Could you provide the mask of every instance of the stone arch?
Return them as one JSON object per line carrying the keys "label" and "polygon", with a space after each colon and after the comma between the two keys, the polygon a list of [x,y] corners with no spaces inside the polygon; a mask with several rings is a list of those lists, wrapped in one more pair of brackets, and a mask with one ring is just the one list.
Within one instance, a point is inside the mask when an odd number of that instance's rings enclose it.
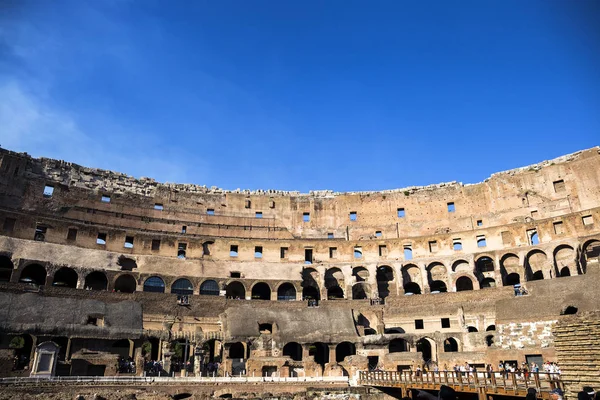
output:
{"label": "stone arch", "polygon": [[447,269],[445,265],[440,262],[436,261],[429,264],[426,269],[427,273],[428,282],[431,292],[447,292],[447,284],[448,278]]}
{"label": "stone arch", "polygon": [[333,286],[338,286],[343,287],[344,280],[344,276],[341,270],[337,267],[333,267],[326,270],[325,276],[325,288],[329,288]]}
{"label": "stone arch", "polygon": [[92,290],[107,290],[108,284],[108,279],[105,273],[101,271],[93,271],[86,275],[84,284],[84,288]]}
{"label": "stone arch", "polygon": [[402,352],[406,352],[410,350],[409,349],[408,343],[405,339],[401,338],[397,338],[390,341],[388,347],[388,353]]}
{"label": "stone arch", "polygon": [[493,324],[491,325],[489,325],[486,329],[486,331],[495,331],[496,329],[495,325]]}
{"label": "stone arch", "polygon": [[14,265],[11,258],[5,255],[0,255],[0,282],[10,282],[14,268]]}
{"label": "stone arch", "polygon": [[476,327],[472,326],[467,326],[467,331],[470,333],[477,333],[478,331],[478,329]]}
{"label": "stone arch", "polygon": [[28,264],[21,272],[19,282],[24,283],[34,284],[40,286],[45,285],[47,274],[46,269],[42,265],[38,264]]}
{"label": "stone arch", "polygon": [[503,281],[503,286],[511,286],[519,283],[523,281],[523,274],[524,270],[520,265],[519,257],[512,253],[507,253],[502,256],[500,260],[500,269]]}
{"label": "stone arch", "polygon": [[401,270],[403,281],[404,290],[406,294],[410,293],[415,294],[421,294],[422,292],[421,284],[422,280],[420,268],[414,264],[407,264],[402,267]]}
{"label": "stone arch", "polygon": [[451,337],[444,339],[444,352],[458,352],[459,350],[459,346],[458,342],[455,338]]}
{"label": "stone arch", "polygon": [[352,274],[355,278],[356,282],[365,282],[368,280],[369,276],[369,271],[365,267],[359,266],[358,267],[354,267],[352,270]]}
{"label": "stone arch", "polygon": [[328,300],[343,299],[344,297],[344,293],[343,289],[339,286],[332,286],[328,288],[327,289],[327,296]]}
{"label": "stone arch", "polygon": [[203,281],[201,285],[200,284],[199,294],[202,295],[207,295],[218,296],[220,293],[219,287],[218,283],[214,280],[210,279]]}
{"label": "stone arch", "polygon": [[587,241],[582,245],[581,250],[580,262],[582,269],[582,273],[586,273],[588,266],[592,264],[600,264],[600,240],[596,239],[592,239]]}
{"label": "stone arch", "polygon": [[576,254],[575,250],[572,246],[565,244],[561,244],[554,249],[553,253],[554,263],[556,275],[558,277],[577,275],[578,271],[576,261]]}
{"label": "stone arch", "polygon": [[358,300],[365,299],[369,298],[369,292],[370,292],[368,284],[364,282],[360,282],[355,284],[352,286],[352,299],[354,300]]}
{"label": "stone arch", "polygon": [[63,267],[54,273],[52,286],[57,286],[75,288],[77,287],[78,278],[78,274],[74,269],[67,267]]}
{"label": "stone arch", "polygon": [[480,288],[482,289],[487,288],[491,288],[496,287],[496,282],[494,278],[490,277],[486,277],[482,279],[480,283]]}
{"label": "stone arch", "polygon": [[471,291],[474,289],[473,284],[473,282],[469,276],[460,276],[460,277],[456,279],[456,284],[455,282],[457,292],[464,291]]}
{"label": "stone arch", "polygon": [[241,342],[236,342],[232,343],[229,347],[228,356],[229,359],[245,359],[245,347],[243,343]]}
{"label": "stone arch", "polygon": [[494,335],[487,335],[485,338],[486,344],[489,348],[490,347],[494,344]]}
{"label": "stone arch", "polygon": [[171,290],[169,291],[173,294],[176,294],[180,296],[189,296],[193,294],[194,288],[193,284],[189,279],[185,278],[180,278],[175,280],[171,286]]}
{"label": "stone arch", "polygon": [[316,363],[323,367],[329,362],[329,347],[324,343],[320,342],[316,342],[309,346],[309,356],[312,356],[315,362]]}
{"label": "stone arch", "polygon": [[336,357],[336,362],[342,362],[344,361],[346,357],[351,356],[356,354],[356,348],[354,344],[350,342],[345,341],[338,344],[335,349]]}
{"label": "stone arch", "polygon": [[545,277],[545,272],[548,266],[548,261],[546,253],[538,249],[534,249],[528,253],[525,259],[525,266],[526,276],[528,281],[539,280],[543,280]]}
{"label": "stone arch", "polygon": [[245,291],[246,291],[244,286],[241,282],[237,281],[233,281],[229,283],[228,283],[226,287],[226,298],[241,299],[245,299]]}
{"label": "stone arch", "polygon": [[422,357],[425,362],[433,361],[437,361],[437,347],[435,341],[428,337],[421,337],[416,343],[416,351],[421,353]]}
{"label": "stone arch", "polygon": [[383,265],[376,268],[376,278],[378,295],[382,300],[388,297],[390,293],[390,282],[394,282],[394,269],[387,265]]}
{"label": "stone arch", "polygon": [[319,281],[319,275],[318,271],[313,268],[304,268],[302,271],[302,299],[320,300],[320,293],[318,281]]}
{"label": "stone arch", "polygon": [[494,261],[491,257],[486,255],[482,255],[475,260],[475,269],[477,273],[494,272],[495,270],[495,265]]}
{"label": "stone arch", "polygon": [[458,259],[452,263],[452,267],[451,268],[454,273],[471,273],[473,272],[473,268],[472,268],[470,263],[467,261],[463,259]]}
{"label": "stone arch", "polygon": [[251,290],[251,300],[271,300],[271,288],[267,283],[263,282],[257,282],[252,285]]}
{"label": "stone arch", "polygon": [[151,276],[145,280],[143,287],[143,291],[145,292],[164,293],[165,291],[165,283],[163,279],[161,277],[157,276]]}
{"label": "stone arch", "polygon": [[277,289],[277,300],[280,301],[292,301],[296,300],[296,289],[293,284],[288,282],[283,282]]}
{"label": "stone arch", "polygon": [[119,292],[128,293],[134,293],[137,287],[137,283],[135,279],[132,275],[128,274],[119,275],[115,281],[114,287],[115,291]]}
{"label": "stone arch", "polygon": [[295,342],[288,342],[283,348],[283,356],[287,356],[291,358],[292,360],[297,361],[302,361],[302,347],[299,343]]}

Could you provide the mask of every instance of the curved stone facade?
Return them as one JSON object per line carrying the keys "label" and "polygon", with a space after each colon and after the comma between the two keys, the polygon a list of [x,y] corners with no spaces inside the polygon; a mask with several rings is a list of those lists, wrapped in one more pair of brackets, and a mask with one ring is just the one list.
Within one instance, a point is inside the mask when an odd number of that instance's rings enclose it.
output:
{"label": "curved stone facade", "polygon": [[[182,184],[162,184],[147,178],[136,179],[122,174],[0,150],[0,272],[1,288],[11,301],[34,308],[57,303],[53,299],[67,298],[70,310],[38,309],[33,320],[24,317],[23,307],[10,306],[0,320],[3,353],[14,357],[9,341],[22,334],[33,352],[36,343],[56,337],[64,353],[57,370],[67,373],[112,373],[110,362],[118,355],[163,360],[165,368],[173,368],[173,360],[190,359],[195,374],[204,369],[200,360],[221,361],[217,373],[335,375],[375,366],[396,370],[424,363],[441,368],[455,364],[496,365],[501,361],[556,360],[552,328],[564,313],[598,310],[589,293],[598,293],[600,239],[600,148],[593,148],[535,165],[495,174],[482,183],[464,185],[458,182],[377,192],[336,193],[332,192],[233,191]],[[517,285],[527,288],[526,296],[515,296]]]}

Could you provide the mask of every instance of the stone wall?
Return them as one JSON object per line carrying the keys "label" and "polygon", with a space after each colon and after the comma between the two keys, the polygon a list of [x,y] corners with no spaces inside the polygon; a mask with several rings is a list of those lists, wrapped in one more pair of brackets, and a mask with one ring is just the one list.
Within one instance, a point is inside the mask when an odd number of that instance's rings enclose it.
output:
{"label": "stone wall", "polygon": [[583,386],[592,386],[596,391],[600,391],[600,312],[590,312],[579,315],[561,317],[553,329],[554,338],[554,344],[562,373],[561,377],[565,385],[566,394],[569,399],[575,399]]}

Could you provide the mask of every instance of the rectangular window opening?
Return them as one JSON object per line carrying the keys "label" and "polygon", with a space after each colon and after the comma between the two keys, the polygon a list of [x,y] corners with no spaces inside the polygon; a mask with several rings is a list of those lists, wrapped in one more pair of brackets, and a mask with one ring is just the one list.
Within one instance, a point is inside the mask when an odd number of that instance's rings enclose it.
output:
{"label": "rectangular window opening", "polygon": [[269,208],[274,209],[275,207],[275,201],[271,199],[269,202]]}
{"label": "rectangular window opening", "polygon": [[476,223],[478,227],[484,226],[483,225],[483,221],[481,220],[477,220],[477,221]]}
{"label": "rectangular window opening", "polygon": [[98,233],[96,243],[99,245],[106,245],[107,238],[107,234],[105,233]]}
{"label": "rectangular window opening", "polygon": [[558,180],[553,182],[554,191],[557,193],[565,192],[566,190],[565,184],[564,180]]}
{"label": "rectangular window opening", "polygon": [[280,250],[280,258],[283,259],[287,258],[288,256],[288,247],[281,247]]}
{"label": "rectangular window opening", "polygon": [[424,323],[423,319],[416,319],[415,322],[415,328],[416,330],[420,330],[424,329]]}
{"label": "rectangular window opening", "polygon": [[126,248],[133,248],[134,246],[134,237],[132,236],[126,236],[124,246]]}
{"label": "rectangular window opening", "polygon": [[375,237],[382,237],[382,231],[376,231],[375,233]]}
{"label": "rectangular window opening", "polygon": [[527,234],[530,246],[531,245],[536,245],[540,243],[538,234],[537,230],[533,229],[531,230],[527,230]]}
{"label": "rectangular window opening", "polygon": [[187,232],[187,226],[182,226],[181,231],[182,234],[186,234]]}
{"label": "rectangular window opening", "polygon": [[261,211],[257,211],[256,213],[255,211],[255,217],[258,219],[262,219],[263,217],[263,213]]}
{"label": "rectangular window opening", "polygon": [[458,251],[462,250],[462,243],[460,238],[455,238],[457,239],[453,239],[453,249],[454,251]]}
{"label": "rectangular window opening", "polygon": [[305,264],[312,264],[313,262],[313,249],[305,249]]}
{"label": "rectangular window opening", "polygon": [[308,212],[304,212],[303,215],[303,222],[309,222],[310,220],[310,213]]}
{"label": "rectangular window opening", "polygon": [[538,217],[538,212],[537,210],[533,210],[532,212],[531,210],[531,218],[533,219],[537,219]]}
{"label": "rectangular window opening", "polygon": [[238,245],[230,245],[230,257],[238,257]]}
{"label": "rectangular window opening", "polygon": [[47,229],[49,229],[44,225],[37,224],[34,236],[34,238],[35,241],[45,241],[45,237],[47,233]]}
{"label": "rectangular window opening", "polygon": [[438,245],[437,241],[429,241],[429,251],[432,253],[434,253],[438,251]]}
{"label": "rectangular window opening", "polygon": [[337,247],[330,247],[329,250],[329,258],[337,258]]}
{"label": "rectangular window opening", "polygon": [[245,201],[245,207],[246,209],[250,209],[251,207],[251,200],[247,199]]}
{"label": "rectangular window opening", "polygon": [[405,216],[405,209],[403,208],[398,208],[397,210],[397,214],[398,218],[404,218]]}
{"label": "rectangular window opening", "polygon": [[9,217],[5,218],[3,226],[3,231],[7,233],[9,233],[13,232],[16,223],[16,219],[14,218]]}
{"label": "rectangular window opening", "polygon": [[215,210],[213,209],[207,209],[207,215],[212,216],[216,215],[215,214]]}
{"label": "rectangular window opening", "polygon": [[486,239],[484,235],[481,235],[476,237],[477,242],[477,246],[480,248],[485,247],[487,246]]}
{"label": "rectangular window opening", "polygon": [[161,242],[160,239],[152,239],[151,250],[156,251],[160,250],[160,246]]}
{"label": "rectangular window opening", "polygon": [[358,246],[357,246],[355,247],[354,248],[354,258],[357,259],[361,259],[363,255],[362,250],[362,248]]}
{"label": "rectangular window opening", "polygon": [[553,222],[553,226],[555,234],[559,235],[564,233],[563,221],[557,221],[557,222]]}
{"label": "rectangular window opening", "polygon": [[357,212],[353,211],[349,213],[349,217],[350,221],[356,221],[357,219]]}
{"label": "rectangular window opening", "polygon": [[74,228],[69,228],[68,231],[67,236],[67,240],[70,241],[75,241],[77,237],[78,230]]}
{"label": "rectangular window opening", "polygon": [[442,318],[441,321],[441,328],[450,328],[450,319],[448,318]]}
{"label": "rectangular window opening", "polygon": [[330,239],[334,239],[334,233],[327,233],[327,238]]}
{"label": "rectangular window opening", "polygon": [[186,257],[187,247],[187,243],[178,243],[178,247],[177,256],[179,259],[185,259]]}
{"label": "rectangular window opening", "polygon": [[154,205],[154,209],[159,211],[163,211],[164,207],[163,204],[159,203],[155,203]]}
{"label": "rectangular window opening", "polygon": [[46,198],[50,198],[53,196],[54,188],[54,187],[50,185],[46,185],[43,192],[43,196]]}
{"label": "rectangular window opening", "polygon": [[379,245],[379,257],[386,257],[388,253],[387,246],[385,245]]}
{"label": "rectangular window opening", "polygon": [[582,222],[584,226],[588,226],[593,225],[594,222],[593,217],[592,215],[582,216]]}
{"label": "rectangular window opening", "polygon": [[233,271],[230,272],[230,277],[233,278],[241,278],[241,272]]}
{"label": "rectangular window opening", "polygon": [[454,202],[448,202],[447,204],[447,208],[448,212],[451,212],[449,213],[455,212],[455,206]]}
{"label": "rectangular window opening", "polygon": [[261,246],[255,246],[255,252],[254,257],[257,258],[262,258],[263,256],[263,247]]}
{"label": "rectangular window opening", "polygon": [[411,260],[413,257],[412,249],[411,246],[404,245],[406,246],[403,247],[404,253],[404,259],[407,260]]}
{"label": "rectangular window opening", "polygon": [[101,200],[102,202],[106,203],[110,203],[111,199],[112,198],[108,195],[102,195]]}

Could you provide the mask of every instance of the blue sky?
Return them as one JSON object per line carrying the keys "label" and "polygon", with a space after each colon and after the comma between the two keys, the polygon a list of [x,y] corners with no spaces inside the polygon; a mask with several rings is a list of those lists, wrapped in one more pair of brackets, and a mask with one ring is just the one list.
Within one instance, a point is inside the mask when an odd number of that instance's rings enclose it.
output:
{"label": "blue sky", "polygon": [[299,190],[328,189],[339,191],[390,189],[456,180],[468,183],[481,181],[492,173],[529,164],[600,144],[600,2],[596,1],[325,1],[88,1],[0,0],[0,145],[5,148],[155,179],[227,188]]}

